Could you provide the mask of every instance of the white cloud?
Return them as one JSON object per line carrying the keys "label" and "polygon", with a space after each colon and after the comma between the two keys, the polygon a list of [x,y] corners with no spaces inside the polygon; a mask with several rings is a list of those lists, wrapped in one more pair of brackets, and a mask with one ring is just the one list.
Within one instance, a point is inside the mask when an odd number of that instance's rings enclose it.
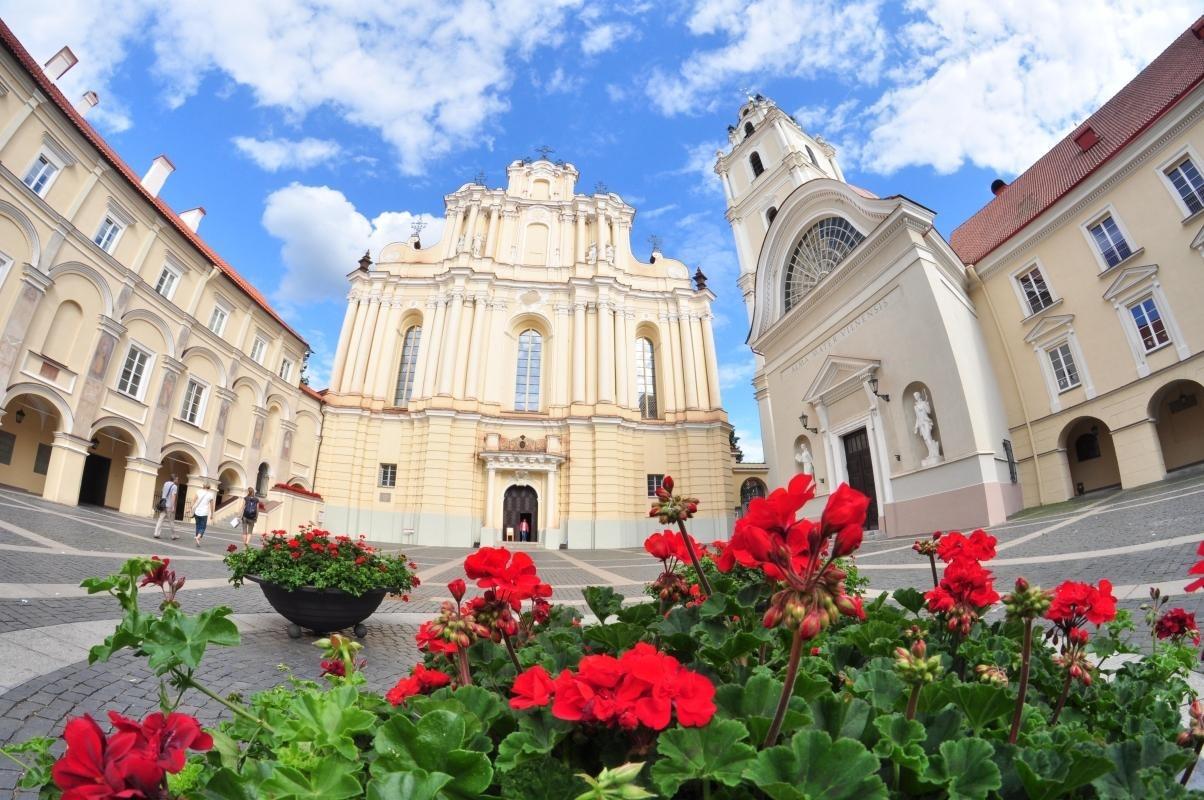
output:
{"label": "white cloud", "polygon": [[584,85],[585,81],[582,77],[568,74],[563,68],[558,65],[546,79],[541,80],[538,75],[532,75],[532,82],[536,87],[541,89],[547,94],[570,94],[578,92]]}
{"label": "white cloud", "polygon": [[665,205],[645,211],[640,211],[636,213],[645,221],[657,218],[665,214],[675,210],[679,207],[677,203],[672,203]]}
{"label": "white cloud", "polygon": [[376,258],[383,247],[393,242],[409,240],[412,221],[420,219],[428,224],[421,234],[424,241],[431,244],[439,240],[444,222],[443,217],[407,212],[383,212],[369,221],[341,191],[325,186],[309,186],[295,182],[268,195],[262,219],[263,228],[280,240],[284,274],[273,298],[286,307],[325,300],[341,300],[348,288],[345,277],[366,249]]}
{"label": "white cloud", "polygon": [[739,439],[737,446],[744,452],[744,463],[764,463],[764,453],[759,431],[751,431],[736,425],[735,432]]}
{"label": "white cloud", "polygon": [[656,70],[646,86],[647,95],[664,114],[676,114],[714,108],[725,95],[734,106],[738,84],[775,77],[808,78],[824,71],[837,72],[846,81],[872,84],[879,76],[885,59],[887,36],[879,21],[879,0],[848,2],[837,0],[758,0],[748,3],[731,0],[696,0],[686,28],[696,36],[716,36],[725,40],[721,46],[692,53],[674,73]]}
{"label": "white cloud", "polygon": [[281,169],[306,169],[332,160],[341,153],[341,146],[335,141],[308,137],[298,140],[291,140],[282,138],[262,139],[238,136],[231,140],[239,151],[267,171],[275,172]]}
{"label": "white cloud", "polygon": [[590,29],[582,39],[581,44],[582,52],[586,55],[596,55],[608,51],[621,41],[632,36],[636,33],[636,29],[633,25],[623,22],[616,23],[612,22],[599,25]]}
{"label": "white cloud", "polygon": [[721,389],[732,389],[736,388],[747,391],[757,367],[754,360],[750,354],[744,360],[733,362],[722,361],[719,365],[719,383]]}
{"label": "white cloud", "polygon": [[614,103],[622,102],[628,98],[629,90],[616,84],[610,83],[605,84],[605,90],[610,101]]}
{"label": "white cloud", "polygon": [[714,140],[697,143],[686,147],[686,162],[672,174],[693,176],[696,180],[694,189],[704,194],[722,196],[723,190],[721,179],[714,169],[717,151],[726,149],[727,143],[721,140]]}

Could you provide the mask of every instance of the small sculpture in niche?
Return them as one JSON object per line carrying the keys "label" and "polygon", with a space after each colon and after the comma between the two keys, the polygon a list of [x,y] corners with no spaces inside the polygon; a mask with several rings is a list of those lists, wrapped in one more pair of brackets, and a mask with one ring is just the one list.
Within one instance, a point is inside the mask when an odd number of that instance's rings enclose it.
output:
{"label": "small sculpture in niche", "polygon": [[456,253],[465,251],[466,247],[466,238],[464,234],[461,234],[457,240],[456,249]]}
{"label": "small sculpture in niche", "polygon": [[478,233],[472,238],[472,249],[471,253],[474,258],[478,258],[481,256],[483,244],[483,239],[482,235]]}
{"label": "small sculpture in niche", "polygon": [[813,475],[814,471],[813,456],[808,444],[805,440],[800,440],[796,446],[795,461],[799,466],[801,474]]}
{"label": "small sculpture in niche", "polygon": [[934,426],[931,404],[920,390],[913,393],[915,422],[913,431],[920,436],[927,450],[927,455],[921,462],[921,466],[927,467],[937,463],[941,460],[940,449],[940,443],[933,435]]}
{"label": "small sculpture in niche", "polygon": [[586,263],[595,263],[597,258],[597,247],[596,242],[590,242],[586,254]]}
{"label": "small sculpture in niche", "polygon": [[605,261],[609,264],[614,264],[615,258],[615,249],[613,245],[608,243],[605,248]]}

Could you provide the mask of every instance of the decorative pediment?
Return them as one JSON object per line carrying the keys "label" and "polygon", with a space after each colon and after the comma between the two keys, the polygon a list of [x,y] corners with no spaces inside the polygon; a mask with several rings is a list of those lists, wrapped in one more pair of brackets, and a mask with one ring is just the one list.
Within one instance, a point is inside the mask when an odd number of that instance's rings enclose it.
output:
{"label": "decorative pediment", "polygon": [[804,401],[810,403],[825,403],[842,397],[860,388],[862,382],[880,368],[881,362],[877,360],[838,356],[828,356],[812,383],[804,394]]}
{"label": "decorative pediment", "polygon": [[1158,265],[1147,265],[1126,268],[1117,275],[1103,294],[1103,298],[1110,301],[1124,298],[1125,295],[1134,290],[1139,290],[1147,288],[1158,272]]}
{"label": "decorative pediment", "polygon": [[1204,226],[1202,226],[1193,239],[1190,245],[1191,248],[1196,249],[1204,248]]}
{"label": "decorative pediment", "polygon": [[1051,335],[1072,324],[1074,318],[1073,314],[1049,316],[1042,318],[1025,337],[1025,341],[1031,344],[1035,343]]}

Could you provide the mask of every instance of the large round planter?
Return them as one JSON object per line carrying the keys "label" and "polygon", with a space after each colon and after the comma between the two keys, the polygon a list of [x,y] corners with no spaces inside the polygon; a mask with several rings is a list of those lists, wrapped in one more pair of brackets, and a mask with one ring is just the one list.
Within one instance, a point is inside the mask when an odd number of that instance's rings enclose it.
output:
{"label": "large round planter", "polygon": [[389,590],[383,589],[371,591],[357,597],[337,589],[320,589],[308,587],[291,590],[249,574],[246,579],[257,583],[271,606],[290,622],[289,635],[293,638],[300,638],[302,627],[318,634],[324,634],[354,627],[356,636],[363,636],[366,630],[362,623],[377,610]]}

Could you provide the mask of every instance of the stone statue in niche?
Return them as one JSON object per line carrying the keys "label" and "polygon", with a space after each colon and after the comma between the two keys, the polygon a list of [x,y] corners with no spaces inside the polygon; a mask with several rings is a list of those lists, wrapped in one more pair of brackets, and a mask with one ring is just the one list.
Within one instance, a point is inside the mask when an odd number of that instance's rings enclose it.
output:
{"label": "stone statue in niche", "polygon": [[608,243],[605,248],[605,261],[609,264],[613,265],[615,260],[615,249],[613,245]]}
{"label": "stone statue in niche", "polygon": [[481,256],[483,245],[483,237],[478,233],[472,238],[472,248],[471,253],[473,258],[478,258]]}
{"label": "stone statue in niche", "polygon": [[586,252],[586,263],[595,263],[597,259],[597,243],[591,241]]}
{"label": "stone statue in niche", "polygon": [[921,466],[927,467],[937,463],[941,460],[940,449],[940,442],[933,437],[934,424],[931,405],[922,391],[913,392],[915,423],[913,431],[920,436],[927,449],[927,455],[921,462]]}
{"label": "stone statue in niche", "polygon": [[814,475],[813,457],[807,441],[801,441],[796,445],[795,460],[799,466],[801,474]]}
{"label": "stone statue in niche", "polygon": [[464,234],[461,234],[457,240],[456,249],[456,253],[465,251],[466,247],[466,238]]}

